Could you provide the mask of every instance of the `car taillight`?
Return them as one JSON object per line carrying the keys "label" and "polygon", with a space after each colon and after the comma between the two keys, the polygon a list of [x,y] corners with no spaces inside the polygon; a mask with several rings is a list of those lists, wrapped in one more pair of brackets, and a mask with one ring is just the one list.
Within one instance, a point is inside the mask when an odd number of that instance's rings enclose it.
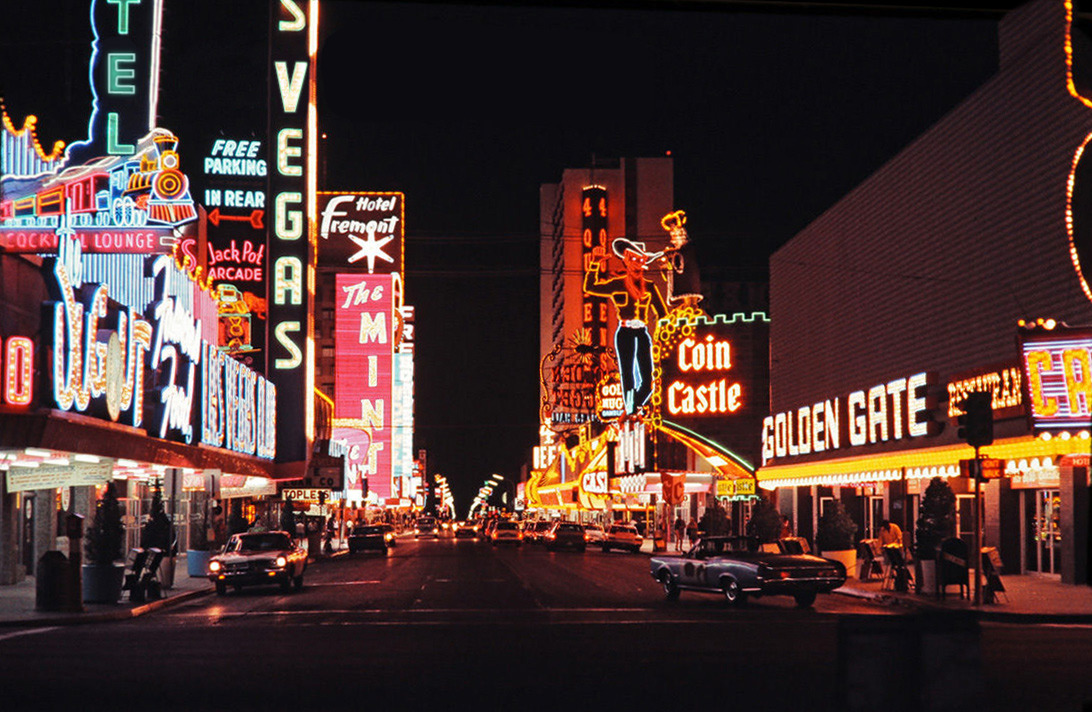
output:
{"label": "car taillight", "polygon": [[550,540],[554,540],[555,538],[555,534],[551,533],[548,533],[545,538]]}

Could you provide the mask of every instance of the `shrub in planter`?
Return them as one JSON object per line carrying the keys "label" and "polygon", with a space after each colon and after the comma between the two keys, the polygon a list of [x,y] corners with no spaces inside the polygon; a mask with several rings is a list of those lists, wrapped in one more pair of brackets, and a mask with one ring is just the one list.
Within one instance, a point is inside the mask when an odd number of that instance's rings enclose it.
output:
{"label": "shrub in planter", "polygon": [[753,508],[751,516],[746,525],[746,534],[756,537],[763,543],[776,542],[780,536],[782,521],[781,515],[773,503],[765,499],[760,499]]}
{"label": "shrub in planter", "polygon": [[93,521],[86,534],[85,551],[87,562],[83,567],[83,598],[84,602],[115,603],[120,599],[124,573],[124,564],[120,562],[124,537],[120,506],[114,482],[109,481],[102,497],[97,503]]}
{"label": "shrub in planter", "polygon": [[841,502],[836,501],[819,520],[816,536],[816,545],[822,552],[854,550],[857,525],[845,510]]}
{"label": "shrub in planter", "polygon": [[942,540],[954,535],[956,523],[956,498],[952,489],[946,480],[939,477],[933,477],[923,495],[915,532],[915,557],[919,560],[934,560],[937,548]]}

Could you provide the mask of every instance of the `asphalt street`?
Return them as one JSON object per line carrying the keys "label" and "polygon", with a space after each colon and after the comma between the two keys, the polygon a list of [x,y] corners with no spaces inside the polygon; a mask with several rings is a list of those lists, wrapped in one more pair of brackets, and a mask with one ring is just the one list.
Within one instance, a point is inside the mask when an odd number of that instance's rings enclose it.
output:
{"label": "asphalt street", "polygon": [[[0,675],[5,709],[297,709],[633,709],[749,706],[754,709],[819,710],[870,709],[885,693],[859,679],[887,656],[896,659],[904,639],[881,631],[904,630],[902,611],[839,595],[821,595],[813,609],[798,610],[791,598],[766,598],[730,608],[719,596],[689,593],[670,603],[648,573],[648,556],[597,551],[549,553],[534,545],[499,550],[477,540],[402,540],[388,557],[376,554],[345,556],[311,565],[301,592],[285,593],[275,586],[207,596],[133,621],[58,628],[29,628],[0,634]],[[948,636],[938,655],[952,658],[945,668],[955,679],[933,684],[956,709],[1081,710],[1092,698],[1092,631],[1080,626],[1012,626],[985,624],[970,637]],[[845,621],[856,621],[857,638],[847,639]],[[899,677],[922,685],[919,672]],[[972,695],[962,690],[969,670]]]}

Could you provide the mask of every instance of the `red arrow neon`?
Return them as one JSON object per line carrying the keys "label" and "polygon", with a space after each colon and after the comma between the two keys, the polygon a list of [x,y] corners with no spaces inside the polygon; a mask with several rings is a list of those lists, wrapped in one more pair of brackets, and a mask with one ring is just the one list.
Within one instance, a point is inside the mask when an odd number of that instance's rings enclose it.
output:
{"label": "red arrow neon", "polygon": [[243,215],[224,215],[220,213],[219,208],[213,208],[207,215],[208,220],[215,226],[219,226],[221,221],[234,221],[249,222],[254,229],[263,229],[263,222],[264,210],[254,209],[249,216]]}

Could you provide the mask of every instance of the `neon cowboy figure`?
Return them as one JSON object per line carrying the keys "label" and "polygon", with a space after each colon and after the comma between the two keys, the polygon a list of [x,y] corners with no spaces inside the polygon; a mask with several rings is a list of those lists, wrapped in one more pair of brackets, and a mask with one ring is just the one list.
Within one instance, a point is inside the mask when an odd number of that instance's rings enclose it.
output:
{"label": "neon cowboy figure", "polygon": [[584,290],[586,294],[610,298],[617,311],[618,327],[615,336],[615,347],[619,368],[626,414],[635,415],[651,397],[653,383],[652,339],[648,328],[669,312],[658,286],[644,276],[649,264],[659,258],[663,253],[647,253],[644,243],[617,237],[612,243],[613,252],[622,259],[625,266],[625,274],[601,280],[602,262],[593,262],[585,277]]}

